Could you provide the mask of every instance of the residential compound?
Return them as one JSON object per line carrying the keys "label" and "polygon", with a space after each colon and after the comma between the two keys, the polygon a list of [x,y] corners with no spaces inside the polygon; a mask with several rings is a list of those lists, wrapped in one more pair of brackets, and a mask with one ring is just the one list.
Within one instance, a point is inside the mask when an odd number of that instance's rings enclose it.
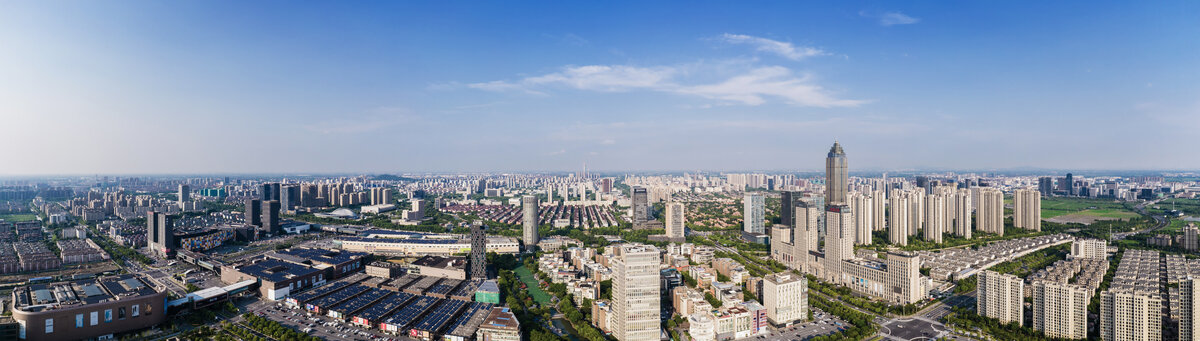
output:
{"label": "residential compound", "polygon": [[1130,249],[1125,251],[1108,290],[1101,293],[1099,327],[1101,339],[1108,341],[1123,340],[1163,340],[1162,277],[1163,260],[1160,253],[1156,251]]}
{"label": "residential compound", "polygon": [[166,309],[167,293],[158,291],[134,275],[120,275],[57,283],[28,285],[15,289],[12,294],[12,317],[20,325],[19,338],[23,340],[36,341],[95,339],[112,338],[113,334],[148,328],[166,321]]}

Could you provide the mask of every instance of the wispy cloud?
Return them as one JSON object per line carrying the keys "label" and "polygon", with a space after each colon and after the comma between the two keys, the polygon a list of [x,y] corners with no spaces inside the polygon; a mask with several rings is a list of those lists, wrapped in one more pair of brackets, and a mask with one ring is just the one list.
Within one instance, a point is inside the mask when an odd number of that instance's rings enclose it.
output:
{"label": "wispy cloud", "polygon": [[897,11],[889,12],[875,12],[859,11],[860,16],[878,19],[879,24],[885,26],[914,24],[920,22],[919,18],[912,17],[903,13]]}
{"label": "wispy cloud", "polygon": [[725,33],[717,38],[720,41],[731,44],[737,44],[752,45],[757,51],[776,54],[785,58],[797,61],[806,58],[815,56],[830,55],[827,52],[816,48],[801,46],[796,46],[791,43],[778,41],[770,39],[746,35]]}
{"label": "wispy cloud", "polygon": [[[542,89],[553,86],[563,86],[579,90],[606,92],[622,92],[636,90],[645,90],[706,98],[732,104],[739,104],[755,106],[767,103],[769,99],[779,99],[790,105],[813,107],[855,107],[867,101],[837,98],[832,92],[815,83],[814,77],[807,75],[797,76],[791,69],[780,66],[761,67],[743,62],[731,72],[726,72],[730,65],[715,67],[702,63],[685,65],[645,67],[622,65],[569,66],[560,71],[538,76],[527,77],[513,82],[501,81],[467,84],[471,88],[490,91],[520,91],[530,93],[542,93]],[[690,81],[690,78],[725,79],[714,83],[710,82]]]}
{"label": "wispy cloud", "polygon": [[304,126],[304,129],[314,133],[323,134],[348,134],[368,132],[392,127],[414,121],[415,117],[408,109],[395,107],[380,107],[354,115],[348,115],[332,120],[327,120]]}

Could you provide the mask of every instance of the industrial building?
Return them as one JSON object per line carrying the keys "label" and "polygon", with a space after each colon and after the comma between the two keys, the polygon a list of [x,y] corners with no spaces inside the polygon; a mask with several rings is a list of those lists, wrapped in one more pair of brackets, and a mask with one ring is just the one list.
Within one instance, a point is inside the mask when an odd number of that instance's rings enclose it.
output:
{"label": "industrial building", "polygon": [[166,321],[165,303],[168,293],[157,291],[135,275],[121,275],[55,283],[29,285],[15,289],[12,294],[12,316],[20,325],[19,338],[29,341],[73,340],[105,338],[113,338],[114,334],[139,330],[155,326]]}

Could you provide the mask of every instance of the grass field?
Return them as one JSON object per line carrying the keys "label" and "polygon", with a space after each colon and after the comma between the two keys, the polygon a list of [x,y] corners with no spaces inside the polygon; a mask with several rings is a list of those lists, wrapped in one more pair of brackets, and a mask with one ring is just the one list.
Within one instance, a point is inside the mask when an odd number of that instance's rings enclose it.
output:
{"label": "grass field", "polygon": [[536,302],[543,306],[549,306],[551,303],[551,296],[539,288],[539,282],[531,272],[523,265],[516,268],[514,271],[522,282],[526,284],[528,293]]}
{"label": "grass field", "polygon": [[1124,207],[1122,203],[1111,200],[1100,199],[1049,197],[1041,199],[1041,215],[1043,219],[1073,214],[1081,214],[1081,215],[1115,219],[1121,219],[1137,217],[1137,213]]}
{"label": "grass field", "polygon": [[3,220],[7,222],[11,222],[32,221],[37,219],[37,215],[30,213],[18,213],[14,214],[0,214],[0,220]]}

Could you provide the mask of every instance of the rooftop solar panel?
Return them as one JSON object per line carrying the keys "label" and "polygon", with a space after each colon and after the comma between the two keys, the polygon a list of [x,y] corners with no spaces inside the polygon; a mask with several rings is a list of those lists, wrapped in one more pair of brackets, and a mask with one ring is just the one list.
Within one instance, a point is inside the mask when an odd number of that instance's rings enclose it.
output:
{"label": "rooftop solar panel", "polygon": [[468,303],[466,301],[456,300],[444,300],[437,307],[433,309],[411,328],[432,333],[438,333],[450,323],[452,318]]}

